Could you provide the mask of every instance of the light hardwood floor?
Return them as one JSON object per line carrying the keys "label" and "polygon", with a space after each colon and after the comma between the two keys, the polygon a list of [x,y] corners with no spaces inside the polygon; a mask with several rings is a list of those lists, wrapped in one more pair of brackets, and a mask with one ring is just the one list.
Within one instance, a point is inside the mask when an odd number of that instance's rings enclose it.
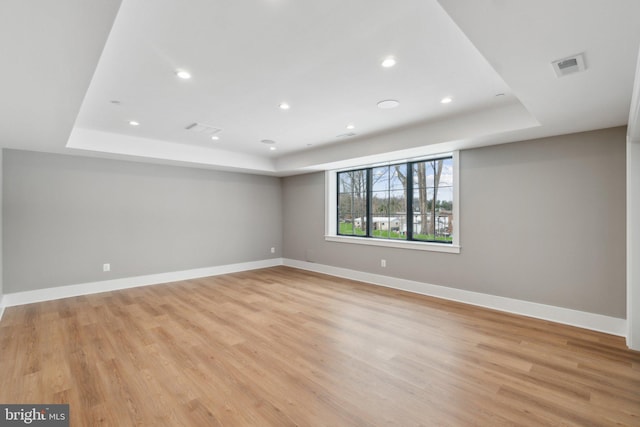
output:
{"label": "light hardwood floor", "polygon": [[627,350],[622,338],[284,267],[274,268],[105,293],[8,308],[0,324],[0,403],[70,403],[71,426],[114,425],[262,426],[449,425],[453,426],[546,425],[640,425],[640,353]]}

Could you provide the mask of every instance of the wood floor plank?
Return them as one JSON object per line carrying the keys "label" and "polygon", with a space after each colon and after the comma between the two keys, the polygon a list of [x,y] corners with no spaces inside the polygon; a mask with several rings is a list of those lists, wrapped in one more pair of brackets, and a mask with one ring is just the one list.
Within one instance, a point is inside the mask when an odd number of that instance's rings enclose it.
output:
{"label": "wood floor plank", "polygon": [[266,269],[104,293],[8,308],[0,324],[0,403],[70,403],[71,425],[233,426],[375,426],[379,425],[520,426],[640,426],[640,353],[627,350],[622,338],[577,328],[286,267]]}

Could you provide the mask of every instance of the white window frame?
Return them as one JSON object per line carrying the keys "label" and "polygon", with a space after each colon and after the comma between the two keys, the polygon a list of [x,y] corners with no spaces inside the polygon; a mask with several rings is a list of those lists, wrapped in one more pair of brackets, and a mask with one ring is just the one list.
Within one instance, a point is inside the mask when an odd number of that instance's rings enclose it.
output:
{"label": "white window frame", "polygon": [[[369,167],[382,166],[381,164],[369,165],[360,165],[346,169],[325,171],[325,240],[331,242],[364,245],[438,252],[460,254],[460,230],[459,175],[459,151],[430,156],[404,160],[405,161],[420,161],[439,158],[446,156],[451,156],[453,161],[453,223],[452,244],[444,243],[409,241],[364,237],[337,235],[337,173],[341,171]],[[388,165],[400,163],[399,160],[383,164]]]}

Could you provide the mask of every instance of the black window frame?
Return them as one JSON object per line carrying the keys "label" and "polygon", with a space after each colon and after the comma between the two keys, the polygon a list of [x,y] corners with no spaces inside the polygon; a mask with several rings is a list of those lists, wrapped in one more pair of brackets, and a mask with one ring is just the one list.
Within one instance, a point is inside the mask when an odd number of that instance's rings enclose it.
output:
{"label": "black window frame", "polygon": [[[414,165],[421,163],[438,161],[439,160],[451,160],[455,164],[453,155],[446,155],[424,159],[418,159],[405,162],[391,163],[387,165],[382,165],[366,167],[361,167],[353,169],[338,171],[336,177],[336,235],[349,237],[382,239],[390,241],[434,243],[446,245],[453,245],[453,237],[449,240],[437,240],[434,233],[434,239],[418,239],[414,238],[414,213],[413,209],[414,181]],[[388,237],[372,236],[372,230],[373,214],[371,210],[373,188],[372,177],[372,173],[374,169],[382,166],[391,168],[400,165],[406,165],[406,186],[405,190],[406,210],[406,233],[405,238],[401,239]],[[366,228],[365,235],[351,234],[344,234],[340,232],[340,186],[341,182],[339,174],[355,172],[357,171],[366,171]],[[438,202],[433,199],[432,203]]]}

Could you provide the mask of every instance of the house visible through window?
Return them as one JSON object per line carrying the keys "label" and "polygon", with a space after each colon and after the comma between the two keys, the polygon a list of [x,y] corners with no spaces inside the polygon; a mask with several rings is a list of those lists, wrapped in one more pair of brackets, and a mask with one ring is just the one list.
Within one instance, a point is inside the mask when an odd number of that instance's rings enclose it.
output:
{"label": "house visible through window", "polygon": [[340,235],[451,244],[453,240],[454,191],[454,159],[450,156],[446,157],[337,172],[337,234]]}

